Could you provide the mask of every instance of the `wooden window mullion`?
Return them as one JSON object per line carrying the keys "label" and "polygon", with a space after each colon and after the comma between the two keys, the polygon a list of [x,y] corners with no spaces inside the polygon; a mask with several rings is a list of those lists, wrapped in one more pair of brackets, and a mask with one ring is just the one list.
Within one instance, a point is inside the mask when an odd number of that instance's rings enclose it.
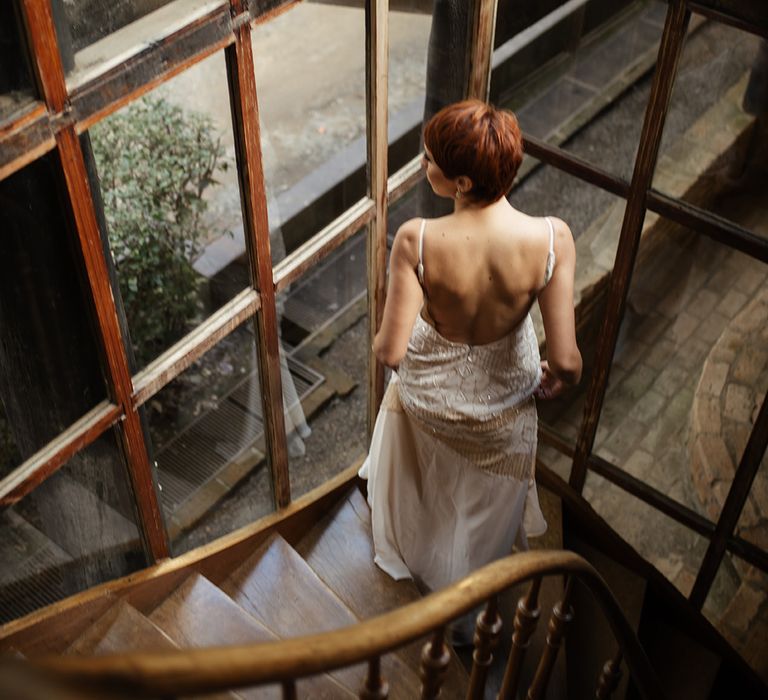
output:
{"label": "wooden window mullion", "polygon": [[[288,505],[291,501],[287,445],[284,417],[279,343],[265,185],[261,158],[259,116],[251,39],[250,23],[241,23],[235,29],[235,44],[226,49],[226,56],[245,229],[245,234],[252,279],[261,299],[261,307],[254,318],[258,342],[259,372],[266,440],[269,455],[275,501],[278,508]],[[233,0],[233,13],[241,12],[241,2]]]}
{"label": "wooden window mullion", "polygon": [[39,88],[51,116],[61,113],[65,108],[68,102],[64,71],[57,43],[50,0],[22,0],[22,12],[27,32],[27,38],[33,54],[33,63]]}
{"label": "wooden window mullion", "polygon": [[[388,137],[387,123],[388,115],[388,0],[366,0],[365,10],[366,58],[366,121],[368,176],[368,196],[374,200],[374,219],[368,224],[367,242],[369,339],[371,348],[376,333],[380,327],[386,291],[386,261],[388,196],[387,165]],[[384,391],[384,367],[369,351],[368,404],[368,426],[370,435]]]}
{"label": "wooden window mullion", "polygon": [[109,401],[104,401],[39,450],[0,481],[0,506],[8,506],[16,503],[42,483],[46,479],[53,474],[80,450],[90,445],[121,417],[122,411],[120,407]]}
{"label": "wooden window mullion", "polygon": [[[118,426],[125,453],[139,518],[139,527],[146,550],[152,562],[169,556],[169,547],[153,479],[152,470],[138,414],[132,408],[132,389],[130,373],[107,269],[84,157],[74,125],[65,122],[56,135],[56,141],[97,319],[105,361],[110,394],[125,416]],[[50,114],[66,113],[68,101],[63,69],[49,3],[44,0],[24,0],[23,9],[37,73]]]}
{"label": "wooden window mullion", "polygon": [[467,97],[487,101],[489,96],[491,71],[494,42],[497,6],[498,0],[474,0],[473,7],[472,28],[470,36],[469,55],[469,72],[467,90]]}
{"label": "wooden window mullion", "polygon": [[604,323],[598,339],[594,371],[587,395],[584,414],[569,482],[580,493],[585,483],[589,457],[592,451],[609,375],[638,248],[646,209],[646,195],[651,185],[676,72],[690,15],[683,0],[670,0],[657,63],[643,125],[614,264],[610,279]]}

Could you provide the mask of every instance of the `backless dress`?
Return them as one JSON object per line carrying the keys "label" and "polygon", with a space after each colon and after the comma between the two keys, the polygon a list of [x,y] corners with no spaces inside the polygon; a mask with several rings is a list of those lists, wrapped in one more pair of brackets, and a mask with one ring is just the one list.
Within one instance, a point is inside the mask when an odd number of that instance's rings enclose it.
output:
{"label": "backless dress", "polygon": [[[513,551],[528,549],[527,538],[544,534],[547,526],[539,505],[534,476],[537,439],[537,415],[533,393],[542,379],[537,338],[529,314],[505,337],[484,345],[469,345],[448,340],[418,314],[405,357],[389,382],[375,424],[369,454],[358,474],[368,481],[368,501],[371,508],[375,563],[394,579],[413,578],[419,585],[434,590],[446,586],[482,566]],[[544,283],[550,280],[554,266],[554,228],[549,218],[550,243]],[[418,275],[423,288],[423,240],[426,221],[421,222]]]}

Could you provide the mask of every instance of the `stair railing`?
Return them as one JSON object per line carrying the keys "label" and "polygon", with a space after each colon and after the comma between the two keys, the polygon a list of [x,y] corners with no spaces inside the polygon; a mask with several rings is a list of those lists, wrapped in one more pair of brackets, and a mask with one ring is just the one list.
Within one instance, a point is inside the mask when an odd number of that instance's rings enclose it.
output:
{"label": "stair railing", "polygon": [[558,650],[573,613],[569,599],[575,580],[586,586],[597,601],[617,640],[619,652],[607,662],[597,682],[596,697],[607,698],[618,683],[619,667],[623,657],[641,696],[647,700],[662,700],[666,698],[656,674],[621,608],[600,575],[586,560],[571,551],[548,551],[524,552],[493,562],[453,585],[393,611],[351,626],[322,634],[237,646],[146,653],[138,652],[96,657],[44,657],[29,662],[75,687],[133,693],[140,697],[194,695],[266,684],[281,684],[284,698],[296,698],[296,680],[367,661],[368,671],[359,698],[381,700],[388,698],[388,685],[381,672],[381,656],[428,635],[421,659],[422,699],[438,698],[449,659],[444,633],[448,624],[486,602],[485,609],[478,615],[474,638],[475,648],[467,698],[483,698],[488,672],[502,630],[498,608],[498,594],[521,582],[532,581],[529,591],[519,601],[513,625],[512,643],[499,698],[517,698],[523,659],[540,614],[538,600],[542,576],[567,575],[563,598],[554,606],[548,628],[546,644],[527,695],[528,700],[544,697]]}

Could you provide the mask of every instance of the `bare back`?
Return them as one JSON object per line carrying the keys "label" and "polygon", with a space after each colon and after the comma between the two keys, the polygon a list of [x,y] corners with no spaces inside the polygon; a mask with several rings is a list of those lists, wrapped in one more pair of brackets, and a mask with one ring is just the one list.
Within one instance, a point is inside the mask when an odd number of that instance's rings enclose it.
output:
{"label": "bare back", "polygon": [[545,218],[534,218],[507,206],[460,211],[446,217],[425,221],[422,256],[425,300],[422,316],[444,337],[455,342],[478,345],[496,341],[512,332],[525,317],[539,292],[545,284],[551,247],[550,224]]}

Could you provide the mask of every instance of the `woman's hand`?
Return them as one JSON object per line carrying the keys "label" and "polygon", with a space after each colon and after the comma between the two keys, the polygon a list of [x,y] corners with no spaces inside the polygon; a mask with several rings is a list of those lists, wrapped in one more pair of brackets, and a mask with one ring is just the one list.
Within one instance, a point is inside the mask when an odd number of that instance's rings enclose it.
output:
{"label": "woman's hand", "polygon": [[539,399],[553,399],[560,395],[568,386],[552,372],[547,361],[541,361],[542,378],[540,383],[534,392],[535,397]]}

